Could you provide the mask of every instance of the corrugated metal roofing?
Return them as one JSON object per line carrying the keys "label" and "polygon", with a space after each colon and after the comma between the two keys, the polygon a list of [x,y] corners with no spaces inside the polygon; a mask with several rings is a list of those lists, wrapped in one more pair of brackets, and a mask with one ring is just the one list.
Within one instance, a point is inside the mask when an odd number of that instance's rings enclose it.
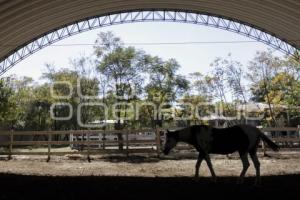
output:
{"label": "corrugated metal roofing", "polygon": [[0,0],[0,59],[6,57],[19,46],[23,45],[35,38],[62,26],[93,16],[109,14],[114,12],[138,10],[161,9],[181,9],[214,15],[236,20],[242,23],[254,25],[256,27],[274,35],[279,38],[286,41],[300,49],[300,0]]}

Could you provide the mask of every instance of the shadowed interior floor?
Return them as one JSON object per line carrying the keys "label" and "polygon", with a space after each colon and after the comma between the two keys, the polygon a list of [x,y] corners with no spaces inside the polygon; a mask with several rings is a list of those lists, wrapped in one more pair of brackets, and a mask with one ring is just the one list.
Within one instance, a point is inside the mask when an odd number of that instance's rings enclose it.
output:
{"label": "shadowed interior floor", "polygon": [[108,199],[159,199],[162,197],[168,197],[168,199],[177,198],[186,198],[198,196],[201,197],[215,197],[219,196],[224,197],[260,197],[282,196],[286,198],[299,196],[300,180],[300,175],[293,175],[271,176],[262,177],[263,185],[260,187],[253,187],[253,177],[246,178],[244,186],[236,185],[236,177],[219,177],[217,184],[212,183],[209,178],[202,178],[197,182],[190,177],[159,177],[155,178],[147,177],[125,177],[111,176],[95,177],[91,176],[87,177],[57,177],[35,176],[12,175],[8,174],[0,174],[0,189],[1,187],[0,199],[85,199],[89,198]]}

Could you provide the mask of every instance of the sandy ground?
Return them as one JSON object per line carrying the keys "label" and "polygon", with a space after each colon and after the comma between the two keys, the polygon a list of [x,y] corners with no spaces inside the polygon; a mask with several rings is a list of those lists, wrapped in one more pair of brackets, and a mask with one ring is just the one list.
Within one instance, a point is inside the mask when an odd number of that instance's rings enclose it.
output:
{"label": "sandy ground", "polygon": [[21,199],[35,199],[42,200],[49,199],[53,200],[66,199],[139,199],[193,199],[196,197],[231,199],[236,197],[243,200],[246,197],[250,199],[267,198],[269,199],[274,196],[283,199],[299,199],[300,177],[300,158],[299,153],[291,153],[279,154],[277,153],[268,158],[261,158],[262,184],[260,187],[253,187],[254,180],[253,176],[254,174],[253,164],[250,168],[244,184],[240,186],[236,184],[237,177],[240,172],[242,166],[240,161],[234,156],[229,161],[226,157],[214,156],[212,160],[215,170],[218,176],[218,183],[211,182],[206,164],[204,163],[201,169],[202,178],[196,181],[192,177],[194,173],[194,167],[196,160],[192,158],[187,159],[187,156],[177,157],[172,156],[159,159],[152,157],[131,156],[129,158],[117,156],[110,156],[94,157],[91,163],[87,162],[86,157],[53,157],[48,164],[45,157],[29,156],[18,156],[9,161],[3,156],[0,161],[0,200]]}
{"label": "sandy ground", "polygon": [[[120,156],[112,156],[92,157],[92,162],[89,163],[84,156],[68,155],[66,156],[57,157],[52,156],[51,161],[47,163],[45,160],[45,156],[15,156],[12,160],[8,161],[3,158],[0,162],[0,173],[5,174],[31,175],[46,176],[122,176],[157,177],[170,177],[191,176],[194,174],[194,170],[196,159],[181,159],[171,156],[158,159],[154,157],[131,156],[128,158]],[[276,153],[270,157],[262,157],[260,154],[261,170],[261,176],[295,174],[300,174],[300,153],[280,154]],[[212,161],[215,171],[218,176],[238,176],[242,168],[241,161],[234,154],[231,159],[229,159],[223,156],[212,156]],[[206,163],[203,161],[200,172],[202,176],[210,176]],[[251,176],[255,175],[255,171],[252,162],[250,161],[251,165],[246,175]]]}

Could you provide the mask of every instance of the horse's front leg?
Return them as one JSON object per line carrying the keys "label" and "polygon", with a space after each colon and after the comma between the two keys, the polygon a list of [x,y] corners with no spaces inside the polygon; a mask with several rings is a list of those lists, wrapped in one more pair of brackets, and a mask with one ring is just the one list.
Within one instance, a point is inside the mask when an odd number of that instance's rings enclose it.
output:
{"label": "horse's front leg", "polygon": [[217,182],[217,178],[213,168],[209,154],[206,154],[205,157],[205,159],[207,163],[209,169],[211,173],[212,179],[213,182]]}
{"label": "horse's front leg", "polygon": [[202,162],[204,158],[202,154],[200,153],[199,153],[197,161],[195,168],[195,177],[196,179],[199,178],[199,170]]}
{"label": "horse's front leg", "polygon": [[243,168],[241,172],[240,176],[237,183],[239,184],[243,184],[244,182],[244,178],[247,171],[250,165],[248,158],[248,152],[244,153],[245,152],[239,152],[241,160],[242,160]]}

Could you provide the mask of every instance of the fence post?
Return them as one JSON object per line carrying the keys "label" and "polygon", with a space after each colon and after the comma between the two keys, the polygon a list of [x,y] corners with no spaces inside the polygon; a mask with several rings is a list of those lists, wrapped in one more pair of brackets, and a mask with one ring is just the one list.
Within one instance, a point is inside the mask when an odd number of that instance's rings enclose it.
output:
{"label": "fence post", "polygon": [[73,144],[74,138],[73,134],[71,131],[69,137],[70,144],[70,148],[73,149],[74,147],[74,142]]}
{"label": "fence post", "polygon": [[48,153],[47,162],[49,162],[51,158],[51,146],[52,138],[52,134],[49,130],[48,137]]}
{"label": "fence post", "polygon": [[91,162],[90,153],[90,132],[87,132],[87,156],[88,162]]}
{"label": "fence post", "polygon": [[266,149],[265,145],[263,141],[261,141],[262,145],[263,156],[264,156],[268,155],[266,153]]}
{"label": "fence post", "polygon": [[101,137],[101,133],[98,133],[98,140],[96,141],[100,142],[98,144],[98,149],[102,148],[101,147],[101,145],[100,141],[102,141]]}
{"label": "fence post", "polygon": [[160,155],[160,150],[161,149],[160,145],[161,147],[160,142],[161,144],[160,132],[158,128],[157,127],[155,131],[156,135],[156,144],[157,156],[159,159]]}
{"label": "fence post", "polygon": [[[267,156],[266,149],[266,147],[263,141],[261,141],[263,153],[263,156]],[[263,134],[266,134],[266,132],[263,132]]]}
{"label": "fence post", "polygon": [[101,140],[103,141],[102,145],[102,149],[105,150],[106,148],[106,138],[107,140],[106,136],[107,137],[106,133],[103,133],[102,135],[102,139]]}
{"label": "fence post", "polygon": [[129,154],[129,130],[126,130],[126,155],[128,158]]}
{"label": "fence post", "polygon": [[9,154],[8,159],[11,160],[12,159],[13,147],[14,133],[14,129],[11,129],[10,136],[10,141],[9,150]]}

